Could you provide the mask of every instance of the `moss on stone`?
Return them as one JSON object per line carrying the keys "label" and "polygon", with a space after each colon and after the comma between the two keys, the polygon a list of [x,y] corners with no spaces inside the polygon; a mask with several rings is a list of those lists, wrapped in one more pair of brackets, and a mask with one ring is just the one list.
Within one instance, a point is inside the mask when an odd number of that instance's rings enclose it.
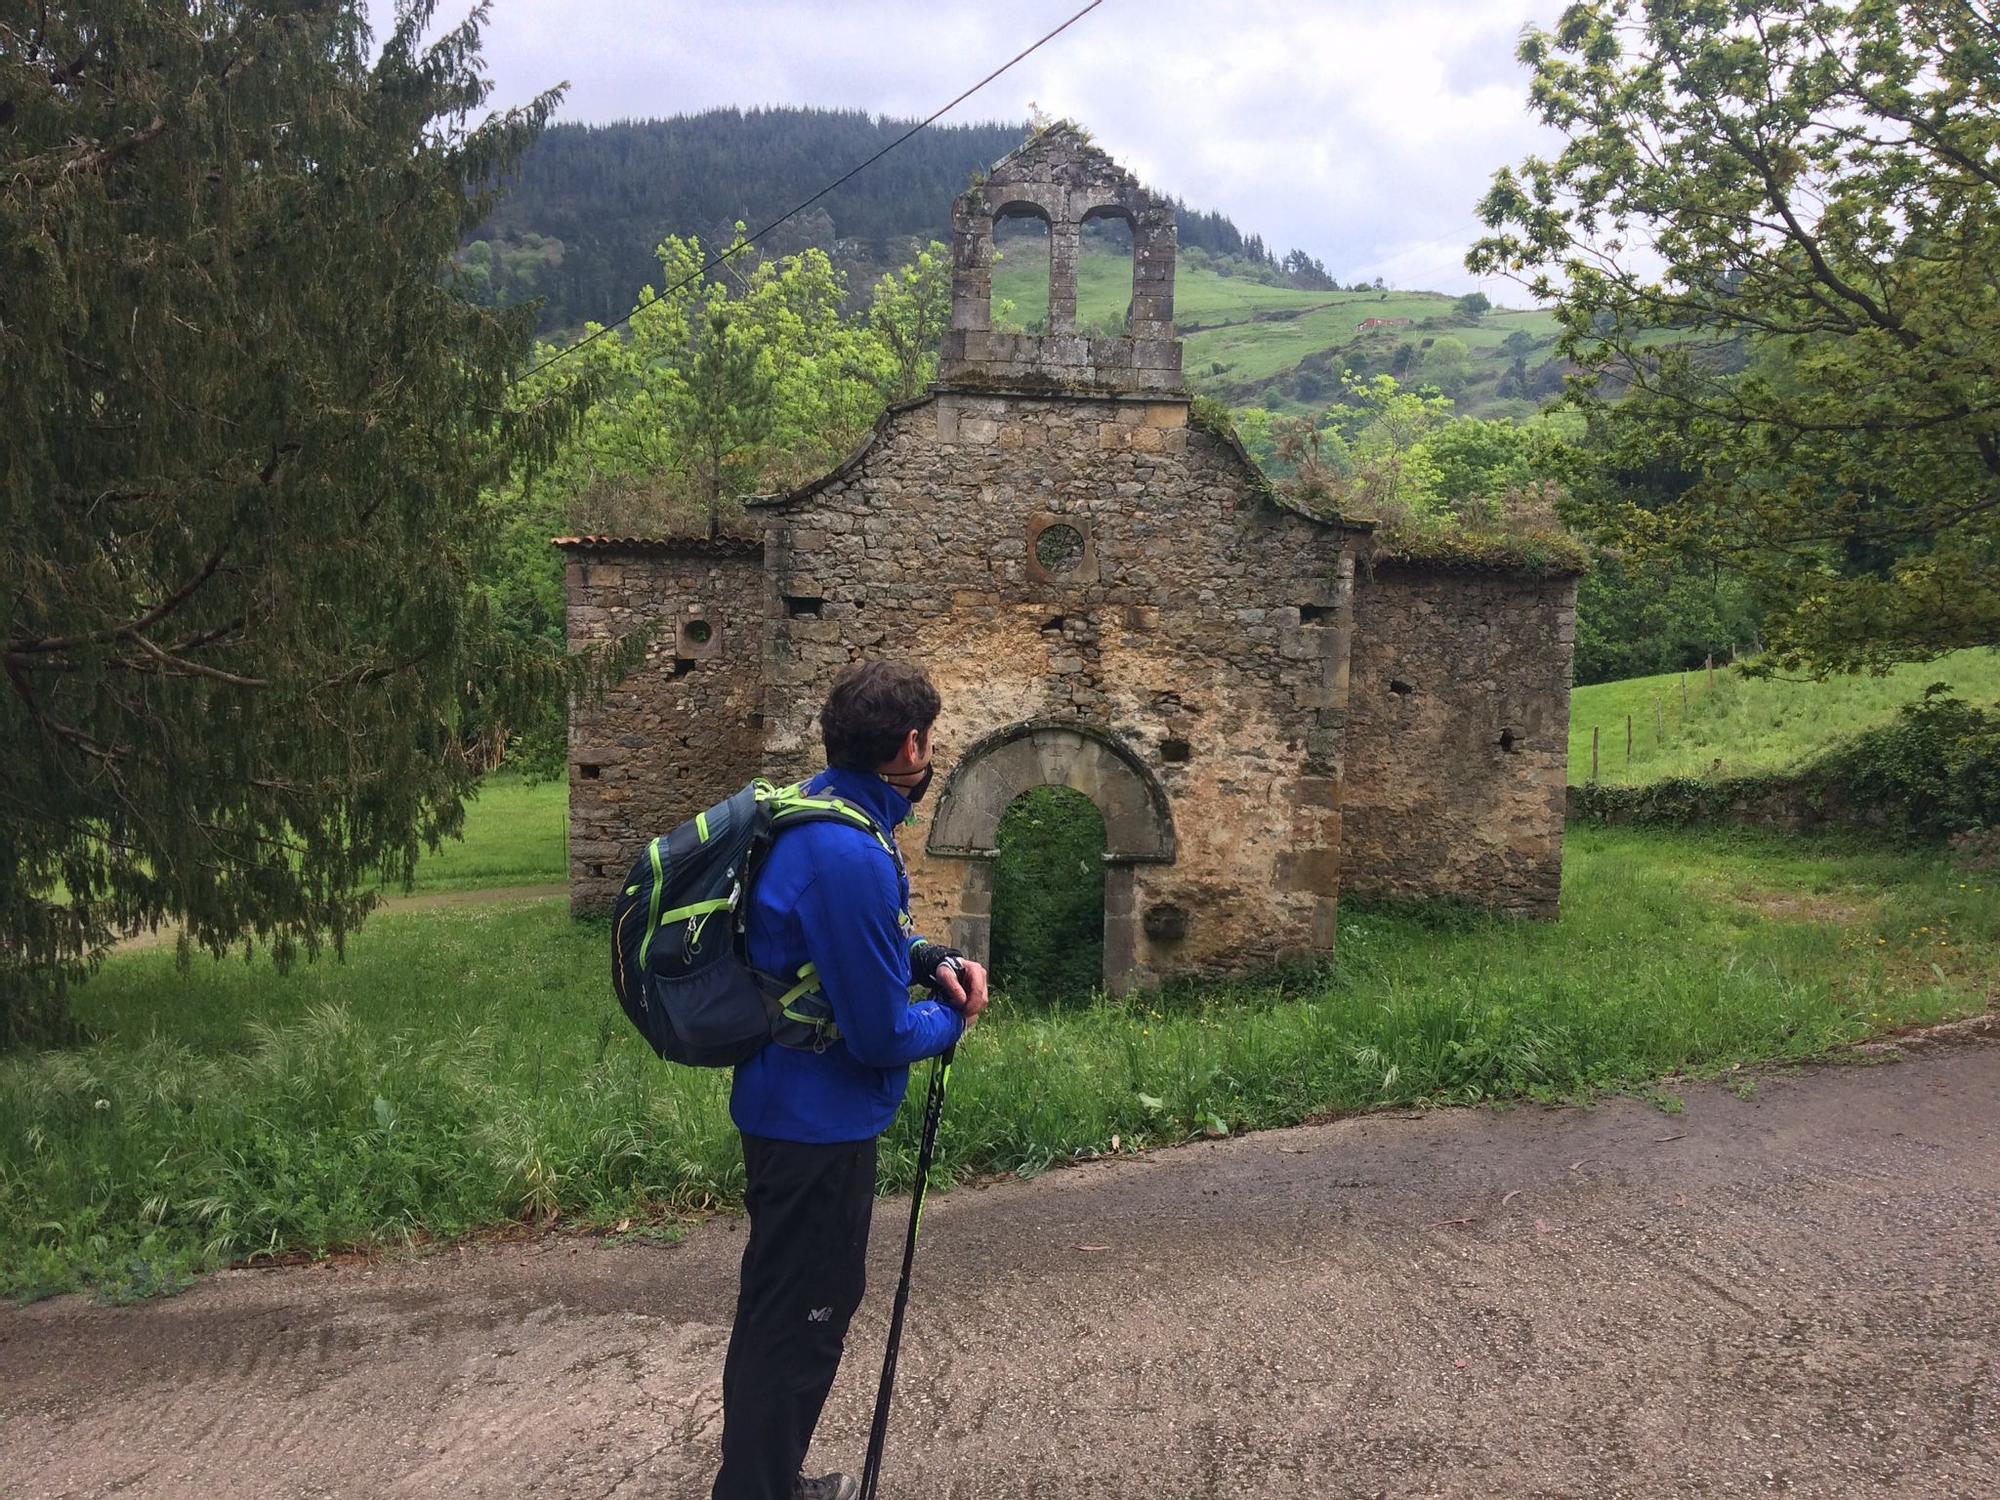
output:
{"label": "moss on stone", "polygon": [[1413,523],[1381,522],[1376,532],[1380,558],[1449,566],[1498,568],[1544,575],[1574,574],[1588,571],[1592,557],[1587,545],[1566,531],[1541,527],[1516,529],[1499,526],[1479,526],[1455,518]]}

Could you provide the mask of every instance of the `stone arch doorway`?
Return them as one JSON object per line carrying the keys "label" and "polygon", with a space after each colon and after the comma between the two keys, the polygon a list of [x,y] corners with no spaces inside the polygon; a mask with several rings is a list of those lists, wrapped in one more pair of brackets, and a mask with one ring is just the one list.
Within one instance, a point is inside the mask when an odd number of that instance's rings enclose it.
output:
{"label": "stone arch doorway", "polygon": [[1103,983],[1112,994],[1126,994],[1136,982],[1139,932],[1136,866],[1174,861],[1177,840],[1166,794],[1150,770],[1126,747],[1096,728],[1060,721],[1031,721],[996,731],[969,746],[944,786],[926,847],[927,854],[965,861],[953,936],[957,945],[984,962],[990,954],[993,869],[1001,817],[1018,796],[1036,786],[1068,787],[1089,797],[1103,817],[1105,874]]}
{"label": "stone arch doorway", "polygon": [[1012,1001],[1043,1005],[1084,999],[1102,986],[1105,872],[1103,817],[1090,797],[1070,788],[1045,785],[1029,789],[1013,801],[999,821],[990,914],[990,965],[994,985]]}

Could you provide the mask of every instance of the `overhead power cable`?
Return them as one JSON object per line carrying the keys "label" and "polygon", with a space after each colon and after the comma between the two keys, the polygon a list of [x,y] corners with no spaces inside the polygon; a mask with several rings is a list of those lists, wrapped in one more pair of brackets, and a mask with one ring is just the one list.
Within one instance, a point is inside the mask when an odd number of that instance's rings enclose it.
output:
{"label": "overhead power cable", "polygon": [[667,298],[758,243],[764,236],[827,196],[952,110],[1104,3],[1104,0],[1091,0],[1071,16],[859,164],[670,287],[587,336],[567,346],[515,377],[514,385],[532,377],[626,323],[639,312]]}

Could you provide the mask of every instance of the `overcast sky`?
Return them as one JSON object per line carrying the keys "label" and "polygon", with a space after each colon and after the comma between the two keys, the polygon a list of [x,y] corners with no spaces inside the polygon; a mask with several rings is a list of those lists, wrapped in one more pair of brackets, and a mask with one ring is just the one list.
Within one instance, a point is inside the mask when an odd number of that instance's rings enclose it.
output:
{"label": "overcast sky", "polygon": [[[946,117],[959,121],[1026,118],[1031,100],[1052,114],[1076,118],[1149,186],[1227,215],[1281,253],[1296,245],[1318,256],[1342,282],[1382,275],[1394,286],[1460,291],[1483,285],[1463,270],[1463,253],[1478,230],[1475,205],[1494,170],[1550,143],[1526,112],[1527,75],[1512,55],[1522,25],[1552,23],[1562,0],[1106,0],[1095,11]],[[1082,0],[659,0],[495,0],[484,49],[501,107],[563,80],[571,86],[558,118],[590,123],[693,112],[721,105],[806,104],[922,118],[1081,6]],[[1497,301],[1522,306],[1519,289],[1499,281],[1483,287]],[[466,0],[441,0],[440,23],[462,16]],[[370,0],[380,34],[393,0]],[[852,164],[828,161],[829,177]]]}

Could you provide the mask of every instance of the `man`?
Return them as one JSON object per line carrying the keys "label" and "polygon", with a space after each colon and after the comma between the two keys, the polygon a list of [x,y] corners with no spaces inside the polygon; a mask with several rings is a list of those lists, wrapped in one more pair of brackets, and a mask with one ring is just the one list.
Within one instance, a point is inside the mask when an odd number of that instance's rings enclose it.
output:
{"label": "man", "polygon": [[[815,821],[780,836],[757,878],[746,923],[749,959],[761,974],[791,977],[811,965],[838,1036],[795,1047],[773,1042],[735,1070],[731,1115],[743,1138],[750,1229],[723,1383],[723,1462],[713,1500],[851,1500],[859,1485],[843,1474],[806,1479],[800,1471],[864,1289],[865,1254],[876,1180],[877,1143],[904,1098],[909,1064],[950,1048],[987,1006],[984,968],[910,933],[908,884],[893,835],[929,787],[939,696],[923,671],[906,663],[878,660],[850,665],[836,679],[820,715],[828,768],[806,790],[862,810],[874,824]],[[910,987],[930,984],[943,999],[910,1002]]]}

